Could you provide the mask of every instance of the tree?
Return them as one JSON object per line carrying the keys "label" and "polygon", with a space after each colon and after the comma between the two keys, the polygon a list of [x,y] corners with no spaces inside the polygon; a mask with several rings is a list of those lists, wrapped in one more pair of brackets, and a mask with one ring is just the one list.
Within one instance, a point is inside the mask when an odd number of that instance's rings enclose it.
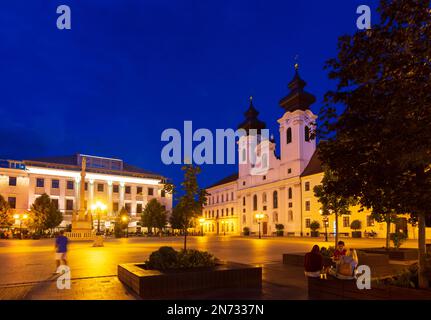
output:
{"label": "tree", "polygon": [[[193,226],[193,221],[198,217],[202,215],[202,210],[207,200],[207,194],[206,190],[199,187],[197,180],[197,176],[200,172],[200,167],[187,164],[181,168],[184,172],[184,179],[181,185],[182,196],[179,197],[177,205],[173,210],[170,221],[173,228],[181,229],[183,231],[184,239],[184,251],[187,247],[187,229]],[[166,189],[170,192],[176,193],[175,187],[167,183]]]}
{"label": "tree", "polygon": [[130,222],[130,217],[128,211],[124,208],[126,207],[122,207],[122,208],[115,218],[114,232],[115,236],[119,238],[123,234],[124,230],[124,229],[128,228],[129,220]]}
{"label": "tree", "polygon": [[30,225],[37,233],[41,233],[47,229],[52,229],[58,226],[61,222],[63,218],[61,213],[48,195],[45,193],[36,199],[31,207],[30,218]]}
{"label": "tree", "polygon": [[10,211],[10,207],[8,202],[0,195],[0,228],[8,228],[13,225],[14,221],[13,217]]}
{"label": "tree", "polygon": [[339,183],[338,177],[331,171],[325,168],[323,180],[321,184],[314,187],[314,194],[318,199],[321,204],[321,215],[326,216],[333,214],[335,215],[335,247],[338,242],[338,217],[341,215],[346,215],[350,214],[350,206],[356,203],[353,197],[345,196],[344,184]]}
{"label": "tree", "polygon": [[[431,172],[429,168],[431,161],[430,143],[431,139],[431,91],[429,86],[431,71],[431,48],[429,41],[431,30],[430,0],[401,0],[395,1],[381,0],[378,10],[381,16],[378,23],[369,30],[359,31],[353,35],[340,37],[338,47],[338,56],[328,61],[326,67],[329,71],[329,78],[337,81],[336,90],[328,92],[325,97],[326,102],[321,111],[323,122],[319,135],[327,141],[319,146],[321,158],[345,185],[348,194],[357,197],[363,207],[370,208],[376,214],[412,214],[418,216],[419,280],[419,287],[424,288],[428,286],[425,274],[426,255],[425,238],[425,219],[429,212],[429,204],[431,200]],[[344,108],[341,113],[336,111],[339,106]]]}
{"label": "tree", "polygon": [[167,220],[167,214],[165,209],[157,199],[151,199],[145,207],[141,216],[142,226],[147,227],[150,234],[153,228],[157,228],[161,230],[166,226]]}

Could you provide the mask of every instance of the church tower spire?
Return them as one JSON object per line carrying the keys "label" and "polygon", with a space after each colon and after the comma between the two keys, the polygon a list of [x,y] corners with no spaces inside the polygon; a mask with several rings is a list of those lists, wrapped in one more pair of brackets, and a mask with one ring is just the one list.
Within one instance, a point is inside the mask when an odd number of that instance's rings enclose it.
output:
{"label": "church tower spire", "polygon": [[284,110],[284,115],[278,120],[280,136],[280,173],[281,177],[286,177],[299,176],[305,168],[316,149],[316,143],[312,136],[317,118],[309,108],[316,100],[315,96],[305,91],[306,82],[299,76],[299,65],[295,63],[295,74],[292,80],[288,85],[289,91],[288,95],[281,99],[279,103]]}
{"label": "church tower spire", "polygon": [[247,131],[247,134],[249,134],[251,129],[253,129],[257,130],[257,133],[260,134],[261,130],[266,128],[266,124],[258,119],[259,112],[256,109],[253,104],[253,98],[251,95],[249,99],[250,103],[249,106],[245,113],[244,112],[245,119],[238,127],[238,129],[243,129]]}

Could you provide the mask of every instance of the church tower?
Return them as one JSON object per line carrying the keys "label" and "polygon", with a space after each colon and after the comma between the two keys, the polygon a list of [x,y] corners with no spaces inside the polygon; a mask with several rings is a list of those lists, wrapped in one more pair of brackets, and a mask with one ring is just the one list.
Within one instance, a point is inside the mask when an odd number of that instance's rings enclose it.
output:
{"label": "church tower", "polygon": [[252,153],[255,151],[256,144],[259,144],[261,140],[261,134],[263,129],[266,129],[266,124],[258,119],[259,112],[256,109],[253,104],[253,99],[254,98],[250,97],[250,103],[248,108],[246,112],[244,113],[245,119],[238,127],[238,129],[243,129],[246,131],[246,135],[242,136],[239,140],[238,144],[239,160],[239,178],[241,179],[250,180],[246,178],[249,177],[254,166],[254,161],[250,158]]}
{"label": "church tower", "polygon": [[297,63],[295,66],[295,75],[292,81],[287,85],[290,91],[288,95],[281,100],[279,104],[285,111],[284,115],[278,120],[280,135],[280,178],[286,178],[300,175],[307,165],[316,149],[316,140],[312,136],[315,129],[315,122],[317,118],[309,108],[316,100],[315,96],[305,91],[306,82],[300,78]]}

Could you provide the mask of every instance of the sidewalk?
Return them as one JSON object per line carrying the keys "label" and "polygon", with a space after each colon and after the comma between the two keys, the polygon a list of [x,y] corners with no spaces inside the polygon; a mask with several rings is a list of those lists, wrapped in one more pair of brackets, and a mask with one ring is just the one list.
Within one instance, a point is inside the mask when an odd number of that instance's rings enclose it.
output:
{"label": "sidewalk", "polygon": [[[0,286],[0,300],[135,300],[141,298],[133,293],[120,282],[115,274],[101,277],[77,278],[71,280],[71,289],[67,289],[61,290],[57,289],[56,278],[51,277],[43,281],[14,284]],[[227,290],[221,290],[204,295],[200,294],[196,296],[191,295],[183,298],[188,299],[260,299],[276,299],[281,300],[285,299],[304,300],[308,298],[307,289],[307,283],[303,273],[303,268],[298,267],[286,266],[278,262],[263,265],[263,285],[261,293]]]}

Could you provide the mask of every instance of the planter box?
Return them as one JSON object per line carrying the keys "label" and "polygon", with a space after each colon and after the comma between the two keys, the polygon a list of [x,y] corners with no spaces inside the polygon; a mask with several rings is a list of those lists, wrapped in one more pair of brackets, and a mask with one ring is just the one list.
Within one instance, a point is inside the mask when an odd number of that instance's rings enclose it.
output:
{"label": "planter box", "polygon": [[353,231],[352,234],[352,238],[361,238],[362,236],[362,232],[360,231]]}
{"label": "planter box", "polygon": [[311,237],[319,237],[320,235],[319,231],[311,231],[310,233]]}
{"label": "planter box", "polygon": [[[288,265],[302,267],[304,267],[304,261],[305,253],[291,253],[287,254],[283,254],[283,264]],[[323,262],[325,266],[330,266],[332,263],[332,259],[328,257],[323,257]]]}
{"label": "planter box", "polygon": [[418,260],[418,251],[417,249],[405,248],[401,248],[397,250],[393,249],[387,250],[384,248],[367,248],[363,249],[359,249],[359,250],[367,253],[380,254],[384,254],[388,255],[390,260],[398,260],[403,261],[414,260]]}
{"label": "planter box", "polygon": [[141,297],[147,299],[163,299],[184,298],[184,294],[192,294],[211,291],[217,289],[246,289],[260,292],[262,285],[262,268],[255,266],[230,262],[226,262],[215,267],[209,268],[201,268],[163,272],[155,270],[146,270],[142,268],[144,264],[142,263],[124,264],[118,265],[118,279],[130,288]]}
{"label": "planter box", "polygon": [[276,231],[276,236],[279,237],[283,237],[284,235],[284,231]]}
{"label": "planter box", "polygon": [[341,280],[328,276],[327,280],[315,278],[308,278],[308,291],[309,299],[316,300],[431,300],[431,291],[408,288],[381,285],[372,282],[370,290],[359,290],[356,285],[356,280]]}

